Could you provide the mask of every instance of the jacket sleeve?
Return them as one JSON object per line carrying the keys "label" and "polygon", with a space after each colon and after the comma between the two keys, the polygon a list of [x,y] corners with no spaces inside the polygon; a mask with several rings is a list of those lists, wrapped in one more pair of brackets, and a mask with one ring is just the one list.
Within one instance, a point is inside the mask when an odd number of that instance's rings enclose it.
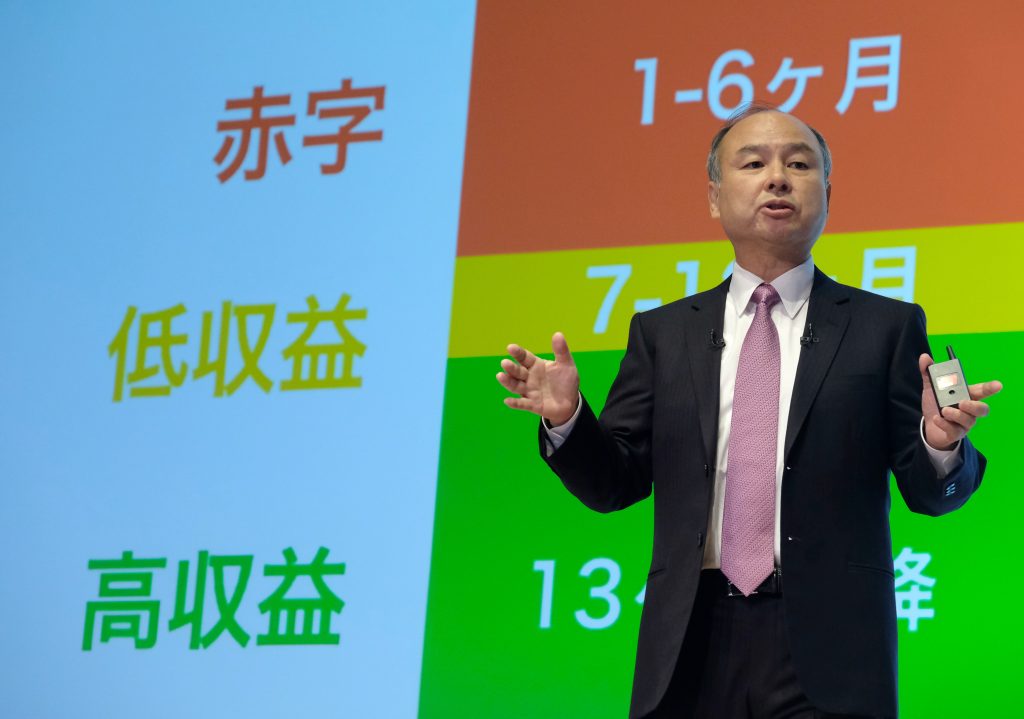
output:
{"label": "jacket sleeve", "polygon": [[962,464],[946,477],[940,478],[929,457],[920,435],[922,381],[918,367],[918,356],[929,352],[924,311],[915,304],[900,334],[889,371],[890,435],[889,461],[899,489],[908,507],[915,512],[935,516],[950,512],[962,506],[980,485],[986,464],[985,458],[966,437],[961,442]]}

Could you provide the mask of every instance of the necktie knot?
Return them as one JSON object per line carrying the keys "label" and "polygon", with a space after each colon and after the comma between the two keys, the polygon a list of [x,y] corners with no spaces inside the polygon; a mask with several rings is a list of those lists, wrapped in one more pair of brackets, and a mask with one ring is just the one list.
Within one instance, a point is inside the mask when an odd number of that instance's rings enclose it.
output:
{"label": "necktie knot", "polygon": [[770,309],[780,301],[780,297],[776,289],[771,285],[766,283],[762,283],[754,290],[752,298],[758,305],[764,305],[766,309]]}

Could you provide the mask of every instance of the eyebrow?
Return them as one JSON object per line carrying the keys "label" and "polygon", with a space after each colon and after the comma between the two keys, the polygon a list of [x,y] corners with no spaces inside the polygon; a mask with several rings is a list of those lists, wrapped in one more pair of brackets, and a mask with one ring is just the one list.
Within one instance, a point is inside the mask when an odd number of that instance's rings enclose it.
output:
{"label": "eyebrow", "polygon": [[[816,156],[814,148],[805,142],[799,142],[797,143],[790,143],[782,146],[782,150],[785,152],[804,151]],[[755,154],[762,154],[773,149],[767,145],[745,145],[737,150],[737,155],[746,153]]]}

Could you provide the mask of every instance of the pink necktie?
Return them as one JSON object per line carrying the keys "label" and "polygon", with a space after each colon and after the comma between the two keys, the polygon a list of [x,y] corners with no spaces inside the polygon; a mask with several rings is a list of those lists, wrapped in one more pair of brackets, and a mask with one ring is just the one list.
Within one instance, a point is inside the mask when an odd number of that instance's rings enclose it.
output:
{"label": "pink necktie", "polygon": [[752,299],[757,305],[754,318],[742,345],[736,377],[728,450],[721,562],[723,574],[745,595],[749,596],[774,569],[774,538],[780,370],[780,352],[778,332],[771,318],[771,309],[781,298],[770,284],[761,284],[754,291]]}

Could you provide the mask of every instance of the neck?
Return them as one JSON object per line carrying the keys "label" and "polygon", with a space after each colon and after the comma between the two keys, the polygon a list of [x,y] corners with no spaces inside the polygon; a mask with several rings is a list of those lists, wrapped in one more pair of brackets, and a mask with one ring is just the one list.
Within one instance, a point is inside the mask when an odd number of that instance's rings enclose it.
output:
{"label": "neck", "polygon": [[802,256],[786,257],[754,252],[740,252],[737,248],[736,257],[736,262],[743,268],[759,277],[766,283],[770,283],[790,270],[802,264],[810,257],[809,253]]}

